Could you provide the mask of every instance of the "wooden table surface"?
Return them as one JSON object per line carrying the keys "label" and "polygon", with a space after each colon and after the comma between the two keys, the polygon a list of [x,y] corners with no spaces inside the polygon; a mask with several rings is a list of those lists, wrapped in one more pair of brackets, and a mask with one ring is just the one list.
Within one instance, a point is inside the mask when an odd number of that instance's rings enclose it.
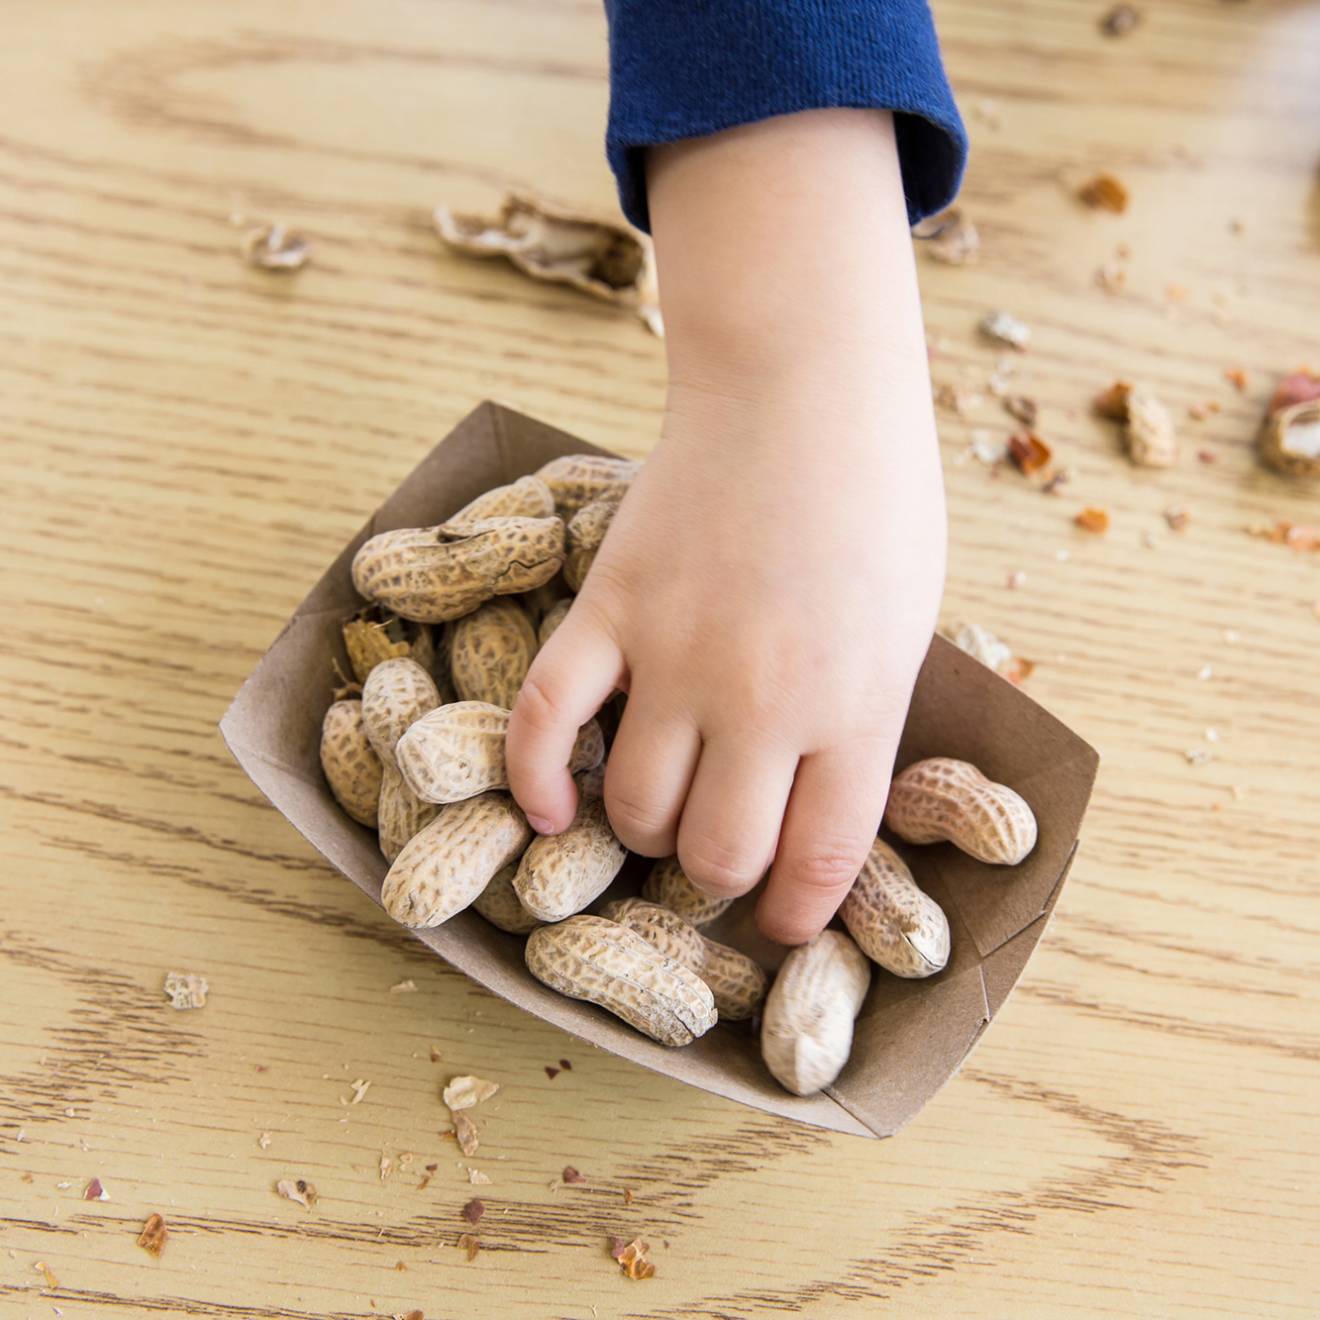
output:
{"label": "wooden table surface", "polygon": [[[510,184],[602,206],[613,199],[599,147],[606,104],[604,25],[597,0],[382,0],[374,4],[11,3],[0,62],[0,430],[5,445],[2,716],[4,874],[0,945],[0,1313],[7,1317],[511,1317],[985,1316],[1316,1315],[1320,883],[1320,559],[1246,534],[1249,524],[1320,521],[1320,493],[1258,467],[1252,437],[1277,374],[1320,356],[1320,8],[1302,3],[1149,0],[1142,26],[1118,41],[1096,31],[1104,0],[941,0],[937,16],[976,147],[962,204],[982,230],[983,261],[960,269],[921,260],[936,380],[986,396],[941,417],[954,527],[946,616],[983,622],[1038,663],[1027,689],[1101,748],[1105,764],[1068,891],[1023,983],[965,1069],[896,1140],[837,1138],[716,1099],[577,1044],[450,972],[317,858],[237,771],[214,728],[230,697],[310,584],[378,502],[461,414],[490,396],[636,456],[652,443],[664,392],[662,346],[628,317],[498,267],[439,253],[427,217],[436,201],[488,206]],[[1002,439],[1013,424],[984,387],[999,355],[974,329],[989,308],[1007,307],[1035,329],[1014,376],[1071,479],[1056,496],[967,456],[976,430]],[[1132,469],[1087,401],[1116,375],[1146,379],[1178,415],[1184,458],[1171,472]],[[316,241],[314,262],[293,278],[252,271],[239,260],[234,214],[297,225]],[[471,1162],[446,1139],[439,1084],[469,1070],[501,1082]],[[1125,216],[1085,210],[1073,188],[1099,168],[1117,172],[1133,194]],[[470,1163],[490,1177],[476,1260],[456,1249]],[[605,1251],[607,1233],[648,1238],[658,1274],[627,1281]],[[160,990],[168,969],[204,973],[212,996],[198,1013],[171,1011]],[[311,1179],[322,1199],[310,1213],[273,1192],[281,1177]],[[152,1211],[172,1232],[159,1260],[135,1244]],[[1070,521],[1084,504],[1111,511],[1108,536],[1087,536]],[[1093,277],[1123,246],[1124,290],[1107,294]],[[82,1199],[97,1176],[110,1199]]]}

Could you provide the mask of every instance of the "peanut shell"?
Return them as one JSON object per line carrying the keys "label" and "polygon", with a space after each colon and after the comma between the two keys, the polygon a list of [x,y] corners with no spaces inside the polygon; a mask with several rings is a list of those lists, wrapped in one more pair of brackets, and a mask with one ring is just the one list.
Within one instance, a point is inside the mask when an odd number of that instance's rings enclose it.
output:
{"label": "peanut shell", "polygon": [[918,845],[948,840],[965,853],[990,864],[1013,865],[1023,860],[1034,848],[1037,838],[1037,822],[1027,802],[1009,787],[990,780],[970,763],[950,758],[931,758],[913,763],[893,779],[884,817],[885,824],[904,841]]}
{"label": "peanut shell", "polygon": [[498,871],[483,891],[472,903],[473,909],[497,928],[512,934],[527,934],[542,924],[524,908],[513,886],[513,879],[517,869],[516,863],[511,863]]}
{"label": "peanut shell", "polygon": [[580,795],[587,797],[602,798],[604,792],[605,762],[603,761],[598,765],[576,773],[574,778]]}
{"label": "peanut shell", "polygon": [[507,194],[496,215],[463,214],[442,205],[432,215],[440,239],[459,250],[483,256],[501,255],[531,278],[565,284],[611,303],[633,309],[654,335],[663,336],[652,239],[609,214],[598,214],[517,190]]}
{"label": "peanut shell", "polygon": [[1167,467],[1175,464],[1178,456],[1178,445],[1172,419],[1163,404],[1151,394],[1137,386],[1128,390],[1126,398],[1126,424],[1123,436],[1128,455],[1134,466]]}
{"label": "peanut shell", "polygon": [[582,796],[572,823],[559,835],[538,836],[523,855],[513,884],[525,909],[545,922],[557,922],[579,912],[606,890],[623,865],[627,852],[609,827],[603,800]]}
{"label": "peanut shell", "polygon": [[605,494],[624,491],[640,468],[640,464],[632,460],[596,455],[567,455],[551,460],[536,472],[552,492],[557,513],[566,521],[585,505]]}
{"label": "peanut shell", "polygon": [[1320,476],[1320,400],[1305,400],[1273,412],[1266,417],[1259,434],[1258,445],[1260,456],[1267,465],[1289,476]]}
{"label": "peanut shell", "polygon": [[538,647],[543,647],[567,616],[572,603],[571,599],[566,598],[559,601],[548,610],[540,621],[537,637],[538,641]]}
{"label": "peanut shell", "polygon": [[358,684],[363,684],[375,665],[386,659],[401,657],[412,658],[430,672],[435,658],[434,644],[429,627],[402,618],[376,605],[369,605],[343,625],[342,633],[351,668]]}
{"label": "peanut shell", "polygon": [[534,834],[518,807],[507,794],[488,793],[443,807],[424,829],[414,835],[397,855],[383,883],[381,901],[390,915],[403,924],[414,928],[438,926],[475,902],[500,870],[515,861]]}
{"label": "peanut shell", "polygon": [[323,723],[320,750],[321,765],[334,797],[345,812],[356,821],[372,828],[376,827],[382,777],[382,763],[367,737],[362,718],[361,700],[340,700],[328,707]]}
{"label": "peanut shell", "polygon": [[734,899],[711,897],[700,890],[686,877],[676,855],[658,860],[654,863],[642,888],[642,895],[645,899],[669,908],[693,925],[699,927],[710,923],[728,909]]}
{"label": "peanut shell", "polygon": [[944,634],[960,649],[997,673],[1005,673],[1014,661],[1013,650],[986,627],[974,623],[962,623]]}
{"label": "peanut shell", "polygon": [[430,674],[411,658],[400,657],[380,662],[372,669],[363,685],[362,714],[366,735],[385,766],[393,766],[395,747],[400,737],[412,723],[439,704],[439,692]]}
{"label": "peanut shell", "polygon": [[433,804],[422,801],[406,784],[395,765],[391,762],[383,767],[377,822],[380,848],[384,857],[392,863],[411,839],[435,818],[439,808]]}
{"label": "peanut shell", "polygon": [[782,963],[765,1002],[761,1030],[761,1054],[771,1074],[788,1090],[799,1095],[812,1095],[833,1083],[850,1056],[855,1019],[862,1006],[871,980],[870,964],[851,938],[839,931],[828,928],[806,944],[793,948]]}
{"label": "peanut shell", "polygon": [[564,527],[560,518],[506,517],[450,522],[439,526],[385,532],[369,539],[355,555],[352,568],[354,585],[361,594],[410,620],[436,624],[463,616],[495,596],[528,591],[555,576],[563,565]]}
{"label": "peanut shell", "polygon": [[884,840],[878,838],[873,842],[866,862],[837,913],[862,952],[881,967],[903,978],[921,978],[937,973],[946,966],[950,952],[950,929],[943,909],[919,888],[905,862]]}
{"label": "peanut shell", "polygon": [[711,991],[688,967],[659,953],[641,936],[622,926],[598,917],[583,915],[535,930],[528,938],[525,953],[527,967],[539,981],[567,996],[597,1004],[663,1045],[684,1046],[705,1033],[718,1019]]}
{"label": "peanut shell", "polygon": [[619,488],[603,494],[582,507],[567,524],[564,578],[570,589],[576,593],[580,590],[627,489]]}
{"label": "peanut shell", "polygon": [[751,1017],[765,996],[768,982],[765,973],[751,958],[731,947],[711,940],[670,909],[638,898],[626,898],[606,904],[599,915],[634,930],[660,952],[692,969],[711,990],[720,1020],[741,1020]]}
{"label": "peanut shell", "polygon": [[562,601],[572,600],[561,575],[518,597],[534,626],[539,629],[541,623],[550,611]]}
{"label": "peanut shell", "polygon": [[635,931],[666,957],[671,958],[698,972],[704,957],[704,938],[698,930],[669,910],[640,898],[630,897],[611,901],[601,907],[599,916]]}
{"label": "peanut shell", "polygon": [[516,600],[497,597],[452,624],[449,645],[450,668],[455,689],[460,701],[479,701],[511,709],[537,650],[536,633],[526,612]]}
{"label": "peanut shell", "polygon": [[546,483],[538,476],[528,475],[508,484],[493,488],[478,496],[446,520],[447,525],[494,518],[520,517],[543,518],[555,515],[554,497]]}
{"label": "peanut shell", "polygon": [[[449,803],[508,786],[505,747],[510,711],[487,703],[468,701],[440,706],[412,723],[394,749],[400,768],[413,791],[426,801]],[[604,757],[603,736],[594,719],[580,729],[568,766],[574,772],[595,767]]]}

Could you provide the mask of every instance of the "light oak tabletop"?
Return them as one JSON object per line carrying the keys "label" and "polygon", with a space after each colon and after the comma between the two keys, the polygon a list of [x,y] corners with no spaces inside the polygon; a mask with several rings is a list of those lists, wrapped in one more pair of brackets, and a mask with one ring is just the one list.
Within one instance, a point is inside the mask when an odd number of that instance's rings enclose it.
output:
{"label": "light oak tabletop", "polygon": [[[0,967],[0,1316],[77,1318],[698,1317],[1315,1315],[1320,1248],[1320,899],[1320,556],[1250,535],[1249,527],[1320,523],[1320,490],[1260,468],[1253,438],[1277,377],[1320,356],[1320,6],[1274,0],[1137,0],[1145,21],[1121,39],[1099,33],[1104,0],[940,0],[936,13],[975,149],[962,203],[983,241],[978,265],[920,263],[936,384],[957,390],[964,414],[939,412],[953,526],[946,620],[984,623],[1036,664],[1025,689],[1099,748],[1104,765],[1068,889],[1021,984],[959,1076],[897,1138],[877,1143],[800,1127],[658,1077],[541,1024],[448,969],[319,859],[241,775],[215,733],[223,708],[298,601],[365,517],[458,418],[489,397],[636,457],[653,443],[664,394],[663,346],[626,314],[437,247],[428,218],[436,202],[488,208],[512,185],[600,208],[614,203],[601,149],[606,102],[604,20],[597,0],[383,0],[375,4],[10,3],[0,64],[0,442],[4,443]],[[1010,375],[1069,480],[1055,488],[977,459],[1016,427],[988,385],[1004,353],[975,330],[998,307],[1034,330]],[[1177,417],[1183,457],[1171,471],[1132,468],[1089,400],[1118,376],[1147,382]],[[313,261],[292,277],[249,269],[239,256],[240,221],[282,221],[311,237]],[[439,1087],[459,1072],[498,1080],[470,1160],[451,1141]],[[1121,177],[1132,199],[1124,215],[1086,209],[1075,188],[1100,169]],[[607,1253],[609,1234],[648,1240],[656,1277],[629,1281]],[[160,989],[169,970],[205,975],[211,996],[200,1011],[174,1012]],[[485,1202],[475,1260],[456,1247],[472,1195]],[[321,1197],[310,1211],[276,1194],[278,1179],[310,1180]],[[153,1212],[171,1234],[158,1259],[136,1244]],[[1073,526],[1085,505],[1111,514],[1105,536]]]}

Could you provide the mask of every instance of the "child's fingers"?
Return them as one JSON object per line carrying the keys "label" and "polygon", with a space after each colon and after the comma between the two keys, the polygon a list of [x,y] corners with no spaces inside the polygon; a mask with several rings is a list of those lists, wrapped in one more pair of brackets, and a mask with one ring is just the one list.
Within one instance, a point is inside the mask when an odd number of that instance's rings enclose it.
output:
{"label": "child's fingers", "polygon": [[623,659],[615,642],[594,623],[590,614],[572,611],[536,657],[521,688],[510,719],[506,747],[506,760],[511,791],[537,833],[558,833],[570,824],[577,806],[577,791],[567,767],[580,726],[592,718],[623,680]]}
{"label": "child's fingers", "polygon": [[611,748],[605,782],[605,804],[612,828],[626,847],[645,856],[660,857],[674,854],[680,817],[701,751],[701,739],[694,725],[651,699],[645,679],[634,678],[618,733]]}
{"label": "child's fingers", "polygon": [[784,746],[717,735],[706,740],[682,814],[677,841],[677,852],[682,868],[695,885],[714,896],[737,896],[753,888],[763,875],[773,855],[797,760]]}
{"label": "child's fingers", "polygon": [[768,938],[787,944],[803,943],[825,927],[859,873],[878,830],[886,798],[893,751],[892,745],[881,755],[874,742],[836,748],[802,758],[788,804],[776,857],[765,889],[757,905],[757,924]]}

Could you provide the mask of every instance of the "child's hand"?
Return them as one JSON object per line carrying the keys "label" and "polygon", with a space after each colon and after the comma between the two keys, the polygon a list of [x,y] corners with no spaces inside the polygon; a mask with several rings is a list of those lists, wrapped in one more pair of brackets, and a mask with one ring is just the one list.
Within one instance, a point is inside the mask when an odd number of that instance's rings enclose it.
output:
{"label": "child's hand", "polygon": [[714,893],[745,893],[771,868],[757,917],[767,936],[789,943],[806,940],[826,923],[854,880],[878,828],[911,689],[934,627],[944,571],[944,514],[915,284],[888,117],[874,112],[822,110],[661,149],[651,169],[651,201],[669,331],[671,383],[662,439],[624,501],[572,611],[532,666],[510,724],[508,759],[513,792],[540,832],[558,831],[572,819],[576,793],[565,767],[576,731],[617,687],[630,694],[606,773],[606,806],[617,835],[632,850],[656,857],[676,852],[691,880]]}

